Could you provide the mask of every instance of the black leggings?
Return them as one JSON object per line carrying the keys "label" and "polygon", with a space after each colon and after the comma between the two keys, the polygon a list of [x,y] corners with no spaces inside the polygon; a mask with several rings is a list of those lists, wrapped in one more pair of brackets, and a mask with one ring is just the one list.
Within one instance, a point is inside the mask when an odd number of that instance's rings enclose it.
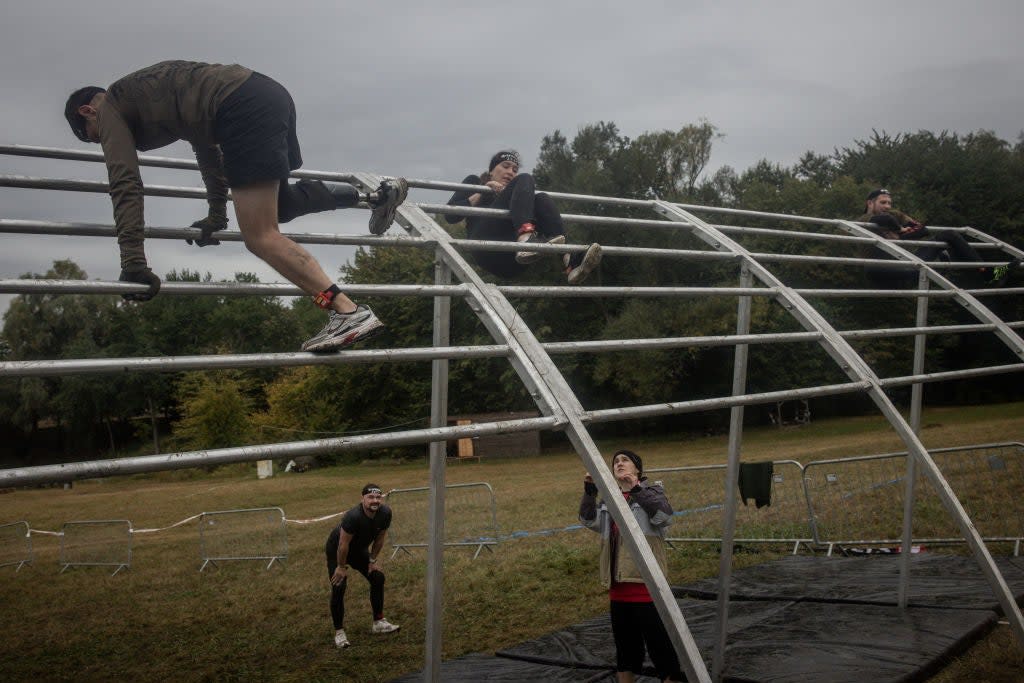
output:
{"label": "black leggings", "polygon": [[[951,262],[979,262],[983,260],[976,251],[963,237],[960,233],[953,231],[941,231],[927,238],[931,241],[945,242],[945,247],[924,247],[915,251],[916,256],[926,262],[936,262],[944,251],[948,251]],[[867,267],[867,273],[873,283],[882,287],[900,288],[914,286],[919,278],[916,269],[886,267],[885,265],[873,265]],[[984,280],[984,275],[972,273],[965,278],[964,285],[973,286]]]}
{"label": "black leggings", "polygon": [[[533,223],[545,241],[565,233],[561,216],[550,197],[545,193],[537,193],[533,176],[525,173],[516,176],[493,201],[488,208],[510,210],[509,218],[471,217],[467,222],[468,239],[494,241],[516,241],[518,228],[524,223]],[[482,268],[500,277],[514,277],[523,273],[527,267],[515,261],[515,252],[488,252],[477,251],[471,252],[476,263]],[[572,254],[577,266],[582,254]]]}
{"label": "black leggings", "polygon": [[940,241],[945,243],[946,247],[924,247],[917,251],[916,255],[924,261],[933,261],[937,260],[942,251],[948,250],[952,262],[979,262],[983,260],[964,238],[960,233],[952,231],[941,231],[930,238],[931,241]]}
{"label": "black leggings", "polygon": [[655,667],[659,679],[684,680],[674,648],[653,602],[645,602],[641,603],[610,601],[610,611],[613,636],[616,647],[616,671],[621,672],[629,671],[638,675],[642,673],[645,649]]}
{"label": "black leggings", "polygon": [[[370,585],[370,601],[374,619],[383,618],[384,591],[385,575],[379,571],[368,572],[369,559],[368,555],[349,557],[349,566],[363,575],[368,581]],[[345,610],[344,601],[348,578],[344,579],[339,586],[332,583],[330,606],[332,619],[335,630],[343,628]],[[337,555],[327,552],[327,559],[328,576],[332,577],[337,567]]]}

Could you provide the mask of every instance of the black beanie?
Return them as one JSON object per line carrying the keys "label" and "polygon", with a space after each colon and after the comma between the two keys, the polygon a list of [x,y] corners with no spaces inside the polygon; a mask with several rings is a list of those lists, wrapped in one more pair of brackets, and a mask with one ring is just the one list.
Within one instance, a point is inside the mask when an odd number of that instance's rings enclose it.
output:
{"label": "black beanie", "polygon": [[106,92],[105,89],[97,86],[87,86],[74,91],[69,97],[66,103],[65,112],[65,116],[73,132],[77,138],[84,142],[90,142],[86,132],[86,122],[83,116],[77,112],[80,106],[90,104],[95,95],[99,93]]}
{"label": "black beanie", "polygon": [[493,155],[488,166],[488,173],[499,164],[505,161],[511,161],[517,165],[521,165],[521,161],[519,153],[514,150],[502,150]]}
{"label": "black beanie", "polygon": [[621,449],[614,453],[613,458],[618,455],[624,455],[630,459],[636,467],[638,471],[638,476],[642,475],[643,471],[642,458],[637,454],[631,450]]}

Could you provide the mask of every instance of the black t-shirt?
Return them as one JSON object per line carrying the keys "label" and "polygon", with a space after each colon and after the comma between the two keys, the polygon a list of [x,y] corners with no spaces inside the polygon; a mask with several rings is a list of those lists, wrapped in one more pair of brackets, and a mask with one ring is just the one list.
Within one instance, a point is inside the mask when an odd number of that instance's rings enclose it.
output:
{"label": "black t-shirt", "polygon": [[328,539],[326,549],[329,554],[335,555],[340,541],[340,533],[342,529],[353,536],[349,546],[350,555],[355,553],[366,554],[370,546],[380,533],[390,527],[392,516],[391,508],[386,505],[382,504],[373,518],[366,515],[360,503],[345,513],[339,525],[333,529]]}

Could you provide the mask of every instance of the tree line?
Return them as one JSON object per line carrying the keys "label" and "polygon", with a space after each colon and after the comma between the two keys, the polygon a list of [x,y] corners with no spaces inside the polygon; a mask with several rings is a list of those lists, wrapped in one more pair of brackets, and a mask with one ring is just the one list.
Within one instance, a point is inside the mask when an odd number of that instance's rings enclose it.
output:
{"label": "tree line", "polygon": [[[654,131],[629,139],[610,121],[582,126],[571,141],[558,130],[543,138],[533,173],[545,190],[676,202],[828,218],[857,218],[871,188],[890,188],[898,208],[931,225],[971,225],[1017,246],[1024,242],[1024,136],[1013,145],[991,133],[878,133],[827,154],[807,152],[791,167],[763,160],[740,173],[726,165],[712,172],[708,166],[719,130],[702,120],[673,131]],[[382,363],[277,369],[93,375],[0,380],[0,437],[10,446],[8,459],[17,464],[297,440],[428,424],[430,392],[429,363]],[[286,303],[271,296],[161,296],[141,306],[108,296],[28,294],[15,297],[4,317],[0,360],[18,360],[191,355],[209,353],[263,353],[292,351],[322,323],[320,311],[303,298]],[[555,361],[586,408],[594,409],[727,395],[731,389],[732,346],[555,356]],[[542,341],[725,335],[735,332],[735,301],[730,298],[609,299],[522,299],[512,303]],[[747,391],[760,392],[846,381],[846,377],[815,343],[751,345]],[[534,408],[507,360],[452,360],[449,412],[454,415]],[[606,258],[591,284],[618,286],[736,286],[736,264],[632,257]],[[345,283],[432,283],[433,257],[426,249],[360,248],[341,272]],[[371,348],[427,346],[431,343],[432,305],[430,298],[388,298],[366,300],[387,324],[389,333],[367,344]],[[825,299],[811,302],[840,330],[912,325],[914,303],[907,299]],[[707,249],[683,229],[569,224],[569,241],[652,248]],[[927,367],[932,372],[1016,361],[1002,345],[982,335],[930,336]],[[956,403],[1020,399],[1020,382],[1008,377],[928,386],[927,401]],[[769,268],[793,287],[840,288],[867,286],[858,268],[773,262]],[[725,411],[602,425],[598,432],[713,431],[728,423]],[[854,343],[880,376],[911,375],[912,339],[900,338]],[[798,244],[756,234],[737,238],[749,251],[859,256],[829,243]],[[457,299],[453,306],[452,345],[489,344],[493,340],[466,305]],[[772,302],[754,299],[753,333],[799,331],[796,321]],[[865,411],[864,397],[837,397],[813,402],[816,416]],[[930,324],[973,322],[957,305],[935,301],[930,310]],[[85,279],[88,275],[67,259],[31,278]],[[521,284],[560,283],[554,259],[534,267]],[[1003,297],[992,306],[1007,320],[1021,320],[1022,297]],[[777,228],[779,223],[707,213],[710,223]],[[649,213],[613,205],[597,205],[586,212],[609,216],[652,218]],[[166,281],[209,281],[211,275],[186,270],[167,273]],[[765,411],[749,409],[748,421],[764,421]],[[256,281],[252,274],[238,273],[235,281]],[[455,236],[465,236],[461,222],[450,229]]]}

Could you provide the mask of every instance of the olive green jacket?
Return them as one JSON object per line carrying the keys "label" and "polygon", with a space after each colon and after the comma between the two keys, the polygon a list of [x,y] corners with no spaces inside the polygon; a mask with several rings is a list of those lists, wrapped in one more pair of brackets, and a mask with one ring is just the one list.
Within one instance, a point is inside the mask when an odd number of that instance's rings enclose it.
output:
{"label": "olive green jacket", "polygon": [[217,110],[222,102],[251,76],[252,70],[238,65],[222,65],[183,61],[165,61],[137,71],[118,80],[109,87],[104,100],[97,109],[97,126],[107,168],[122,267],[145,266],[143,188],[137,153],[165,146],[177,140],[185,140],[192,144],[207,190],[211,212],[224,211],[228,188],[223,172],[221,152],[216,143],[214,129]]}

